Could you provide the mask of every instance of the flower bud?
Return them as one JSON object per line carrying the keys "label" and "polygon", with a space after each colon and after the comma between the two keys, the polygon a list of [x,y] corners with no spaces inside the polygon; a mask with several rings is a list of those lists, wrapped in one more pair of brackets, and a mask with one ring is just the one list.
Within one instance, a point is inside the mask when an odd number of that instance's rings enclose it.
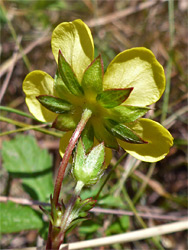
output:
{"label": "flower bud", "polygon": [[102,143],[93,148],[91,152],[87,155],[86,156],[84,146],[81,140],[78,143],[74,160],[72,171],[72,173],[77,182],[80,181],[86,186],[93,185],[97,182],[102,175],[104,171],[104,164],[105,152],[104,143]]}

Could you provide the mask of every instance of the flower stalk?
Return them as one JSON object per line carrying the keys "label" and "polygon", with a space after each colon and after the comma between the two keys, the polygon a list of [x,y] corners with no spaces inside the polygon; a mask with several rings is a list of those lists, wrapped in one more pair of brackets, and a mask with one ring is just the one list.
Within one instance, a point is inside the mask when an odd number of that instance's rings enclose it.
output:
{"label": "flower stalk", "polygon": [[[92,111],[86,108],[83,112],[81,119],[76,128],[71,138],[67,147],[61,163],[58,172],[54,189],[53,197],[51,202],[53,203],[56,209],[58,209],[58,204],[59,196],[65,172],[67,166],[73,150],[87,122],[91,116],[92,115]],[[58,248],[62,241],[64,237],[61,232],[61,237],[56,237],[57,241],[53,239],[53,226],[51,222],[50,221],[49,227],[48,238],[47,242],[46,249],[58,249]],[[71,200],[71,201],[68,207],[73,207],[75,201],[75,197],[77,197],[79,192],[76,189],[76,193]],[[53,219],[53,210],[52,208],[51,215]],[[68,208],[67,211],[71,210]]]}
{"label": "flower stalk", "polygon": [[69,160],[73,150],[81,134],[81,133],[85,127],[86,124],[90,117],[91,117],[92,111],[88,109],[85,109],[83,112],[81,119],[76,128],[71,138],[64,155],[60,166],[56,180],[53,197],[53,200],[56,207],[57,205],[62,183],[64,176],[65,171]]}

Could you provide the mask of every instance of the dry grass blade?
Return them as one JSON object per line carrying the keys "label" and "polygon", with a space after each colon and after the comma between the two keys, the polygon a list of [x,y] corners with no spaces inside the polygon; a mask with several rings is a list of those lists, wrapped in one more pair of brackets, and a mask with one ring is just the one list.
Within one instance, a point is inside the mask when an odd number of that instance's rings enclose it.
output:
{"label": "dry grass blade", "polygon": [[[188,220],[186,221],[178,222],[166,224],[159,226],[149,228],[141,230],[139,230],[127,233],[115,235],[113,236],[105,237],[97,239],[90,240],[78,242],[73,243],[68,245],[70,250],[82,249],[90,247],[96,247],[110,245],[118,243],[132,242],[134,241],[146,239],[151,237],[163,235],[176,232],[181,231],[188,229]],[[62,247],[64,246],[63,244]]]}

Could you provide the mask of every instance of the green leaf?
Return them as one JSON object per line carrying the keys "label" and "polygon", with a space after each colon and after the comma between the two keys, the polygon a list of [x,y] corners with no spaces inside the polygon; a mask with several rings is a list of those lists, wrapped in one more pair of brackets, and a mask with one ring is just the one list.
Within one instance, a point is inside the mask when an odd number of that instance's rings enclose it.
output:
{"label": "green leaf", "polygon": [[124,89],[112,89],[106,90],[101,93],[97,95],[96,99],[103,107],[108,108],[113,108],[121,104],[128,98],[130,94],[133,89],[134,88],[128,88]]}
{"label": "green leaf", "polygon": [[89,93],[91,95],[92,93],[97,94],[101,92],[103,88],[102,82],[103,80],[103,65],[101,56],[98,56],[88,67],[85,72],[83,76],[82,82],[81,84],[83,88],[85,93]]}
{"label": "green leaf", "polygon": [[105,124],[107,129],[115,136],[121,140],[131,143],[139,144],[148,143],[146,142],[132,131],[132,130],[123,124],[118,123],[112,120],[106,120],[106,122]]}
{"label": "green leaf", "polygon": [[125,215],[124,216],[118,217],[118,219],[109,226],[106,231],[106,235],[118,234],[123,233],[128,229],[129,225],[129,217]]}
{"label": "green leaf", "polygon": [[78,114],[65,114],[67,113],[59,115],[58,115],[56,119],[52,125],[53,128],[55,128],[59,130],[66,131],[74,130],[76,127],[80,119],[80,115],[79,117]]}
{"label": "green leaf", "polygon": [[108,112],[108,117],[115,121],[119,123],[126,123],[132,122],[146,114],[150,109],[146,107],[141,107],[129,106],[121,105],[116,107],[112,109],[109,109]]}
{"label": "green leaf", "polygon": [[82,132],[81,136],[84,146],[86,153],[86,154],[90,151],[93,146],[94,140],[94,131],[92,126],[89,121],[86,126]]}
{"label": "green leaf", "polygon": [[99,205],[105,207],[103,206],[107,207],[122,208],[124,209],[125,207],[125,205],[121,198],[122,197],[117,196],[119,197],[116,197],[112,195],[108,195],[110,194],[106,195],[101,197],[100,198],[97,203]]}
{"label": "green leaf", "polygon": [[19,232],[25,230],[37,229],[41,229],[43,225],[42,216],[42,214],[32,209],[31,207],[27,206],[22,206],[9,201],[10,202],[4,203],[0,203],[1,218],[0,223],[0,232],[3,233],[12,233]]}
{"label": "green leaf", "polygon": [[65,59],[60,50],[59,50],[58,67],[58,69],[63,81],[71,93],[76,96],[82,96],[83,94],[83,90],[76,77],[71,67],[67,61]]}
{"label": "green leaf", "polygon": [[72,110],[73,106],[73,105],[66,101],[60,98],[55,97],[46,95],[41,95],[37,97],[36,97],[41,104],[46,108],[53,112],[57,113],[58,114],[64,113],[69,111]]}
{"label": "green leaf", "polygon": [[80,234],[84,234],[84,235],[88,234],[92,234],[96,232],[96,231],[102,226],[97,223],[96,222],[87,220],[88,221],[86,221],[83,223],[82,224],[79,228],[79,230],[78,228]]}
{"label": "green leaf", "polygon": [[10,141],[3,141],[2,153],[3,165],[12,177],[17,178],[21,178],[23,187],[30,195],[32,199],[43,201],[48,201],[49,197],[53,190],[52,169],[51,171],[52,161],[52,157],[48,154],[47,150],[41,149],[39,147],[36,143],[35,139],[31,136],[27,136],[19,135],[21,136],[16,136],[16,138]]}

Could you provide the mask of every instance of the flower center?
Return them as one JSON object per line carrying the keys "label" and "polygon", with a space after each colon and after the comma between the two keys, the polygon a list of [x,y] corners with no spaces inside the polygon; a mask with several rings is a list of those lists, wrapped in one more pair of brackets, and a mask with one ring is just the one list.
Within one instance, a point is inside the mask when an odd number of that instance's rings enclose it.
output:
{"label": "flower center", "polygon": [[103,117],[104,113],[105,113],[105,109],[96,101],[96,94],[89,94],[91,95],[87,95],[85,98],[84,106],[86,106],[83,108],[87,108],[91,110],[92,111],[92,115],[91,119],[94,118],[98,118]]}

